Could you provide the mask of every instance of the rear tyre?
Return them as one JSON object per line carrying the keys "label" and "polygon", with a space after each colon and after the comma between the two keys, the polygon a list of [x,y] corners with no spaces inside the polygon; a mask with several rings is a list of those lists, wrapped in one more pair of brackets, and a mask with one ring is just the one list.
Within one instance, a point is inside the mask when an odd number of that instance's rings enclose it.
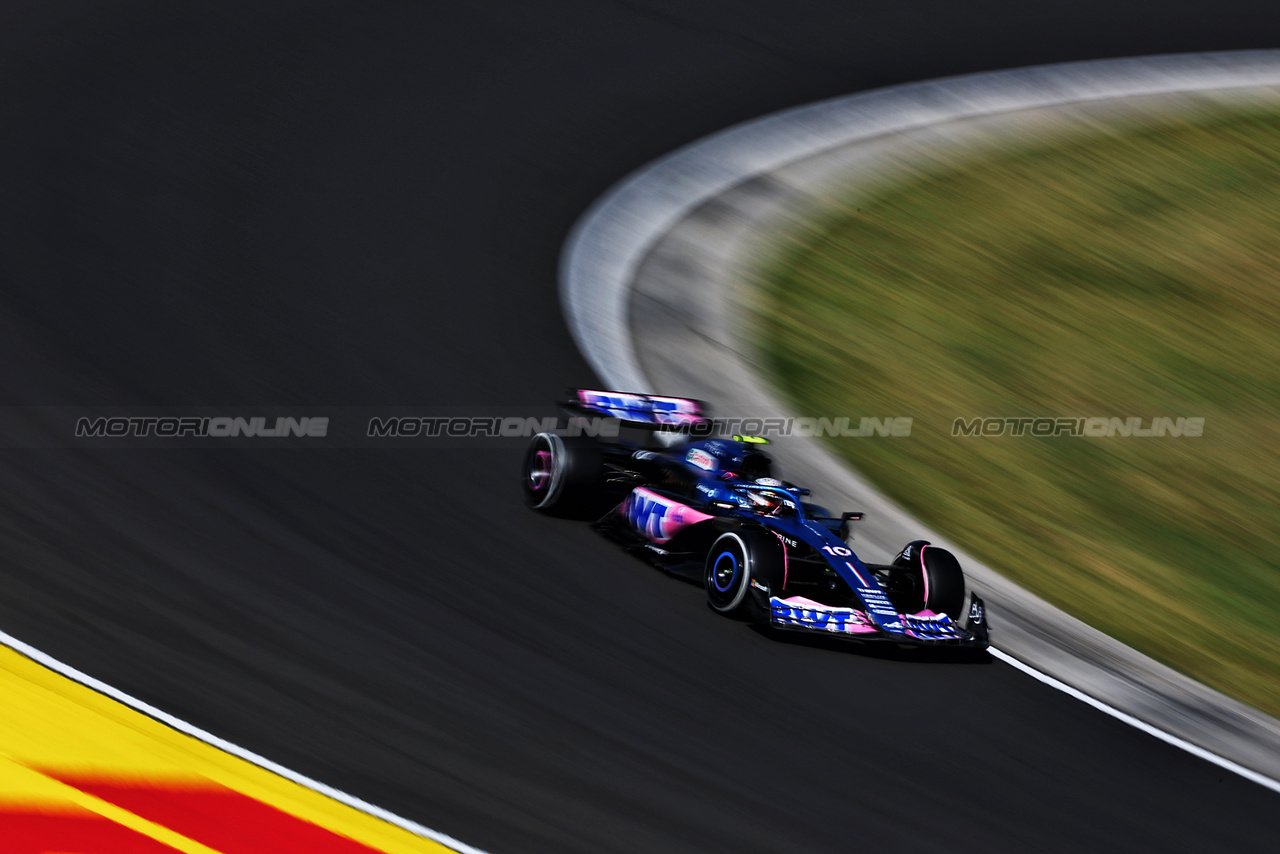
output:
{"label": "rear tyre", "polygon": [[750,589],[753,578],[771,589],[771,580],[782,578],[783,560],[780,546],[772,534],[752,529],[741,529],[724,533],[716,539],[708,553],[705,570],[704,582],[710,607],[719,613],[745,616],[757,623],[767,623],[767,600],[762,604],[757,599],[764,599],[763,590],[758,598]]}
{"label": "rear tyre", "polygon": [[932,546],[925,541],[914,541],[907,545],[894,561],[894,566],[907,575],[910,581],[911,592],[904,603],[906,613],[913,613],[926,609],[939,614],[946,614],[958,623],[965,612],[965,580],[958,560],[947,550]]}
{"label": "rear tyre", "polygon": [[601,449],[591,437],[563,437],[550,433],[540,433],[534,437],[526,451],[522,469],[522,489],[527,506],[545,514],[570,518],[586,518],[592,515],[601,502],[603,467]]}

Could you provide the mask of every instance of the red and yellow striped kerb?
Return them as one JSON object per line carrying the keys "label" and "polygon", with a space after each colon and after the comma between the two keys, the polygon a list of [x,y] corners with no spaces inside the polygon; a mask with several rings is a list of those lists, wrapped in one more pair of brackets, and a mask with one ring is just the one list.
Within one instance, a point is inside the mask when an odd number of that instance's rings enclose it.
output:
{"label": "red and yellow striped kerb", "polygon": [[458,850],[335,799],[182,732],[47,667],[8,645],[0,645],[0,854],[269,854],[373,854],[421,854]]}

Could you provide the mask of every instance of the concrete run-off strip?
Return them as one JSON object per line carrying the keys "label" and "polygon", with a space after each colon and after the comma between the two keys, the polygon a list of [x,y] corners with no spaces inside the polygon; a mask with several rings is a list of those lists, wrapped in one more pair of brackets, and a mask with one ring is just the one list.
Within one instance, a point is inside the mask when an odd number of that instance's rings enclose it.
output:
{"label": "concrete run-off strip", "polygon": [[[751,270],[768,257],[772,241],[834,199],[825,193],[867,193],[926,166],[1046,136],[1080,133],[1173,110],[1183,113],[1224,103],[1280,103],[1280,52],[1268,51],[1099,61],[992,73],[896,87],[806,106],[741,125],[683,148],[627,177],[598,201],[573,230],[561,259],[562,304],[577,343],[604,383],[620,390],[704,397],[724,416],[783,417],[789,414],[762,379],[763,367],[743,337],[744,306],[752,302]],[[996,653],[1121,719],[1280,792],[1280,722],[1177,673],[1077,620],[1001,576],[912,518],[811,439],[792,438],[770,448],[787,477],[814,489],[824,506],[868,511],[868,520],[858,529],[859,551],[870,560],[885,560],[909,540],[922,537],[957,552],[974,586],[988,601]]]}

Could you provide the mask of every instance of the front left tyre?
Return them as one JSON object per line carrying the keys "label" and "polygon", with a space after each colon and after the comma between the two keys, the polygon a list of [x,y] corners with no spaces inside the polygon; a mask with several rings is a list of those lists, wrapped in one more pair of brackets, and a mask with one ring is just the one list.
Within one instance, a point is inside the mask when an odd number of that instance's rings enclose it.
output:
{"label": "front left tyre", "polygon": [[900,608],[908,614],[928,610],[938,614],[946,614],[958,623],[965,612],[966,588],[964,575],[958,560],[947,550],[932,546],[927,541],[917,540],[907,544],[895,559],[893,566],[908,582],[906,594],[901,596]]}

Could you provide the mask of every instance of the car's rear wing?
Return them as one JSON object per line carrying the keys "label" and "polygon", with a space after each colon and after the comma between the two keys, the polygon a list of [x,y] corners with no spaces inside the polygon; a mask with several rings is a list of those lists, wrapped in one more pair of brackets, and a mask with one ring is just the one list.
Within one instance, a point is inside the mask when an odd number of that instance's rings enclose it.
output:
{"label": "car's rear wing", "polygon": [[679,431],[710,428],[711,422],[701,401],[691,399],[583,389],[570,389],[571,399],[560,404],[571,415],[617,418],[626,426],[644,429]]}

